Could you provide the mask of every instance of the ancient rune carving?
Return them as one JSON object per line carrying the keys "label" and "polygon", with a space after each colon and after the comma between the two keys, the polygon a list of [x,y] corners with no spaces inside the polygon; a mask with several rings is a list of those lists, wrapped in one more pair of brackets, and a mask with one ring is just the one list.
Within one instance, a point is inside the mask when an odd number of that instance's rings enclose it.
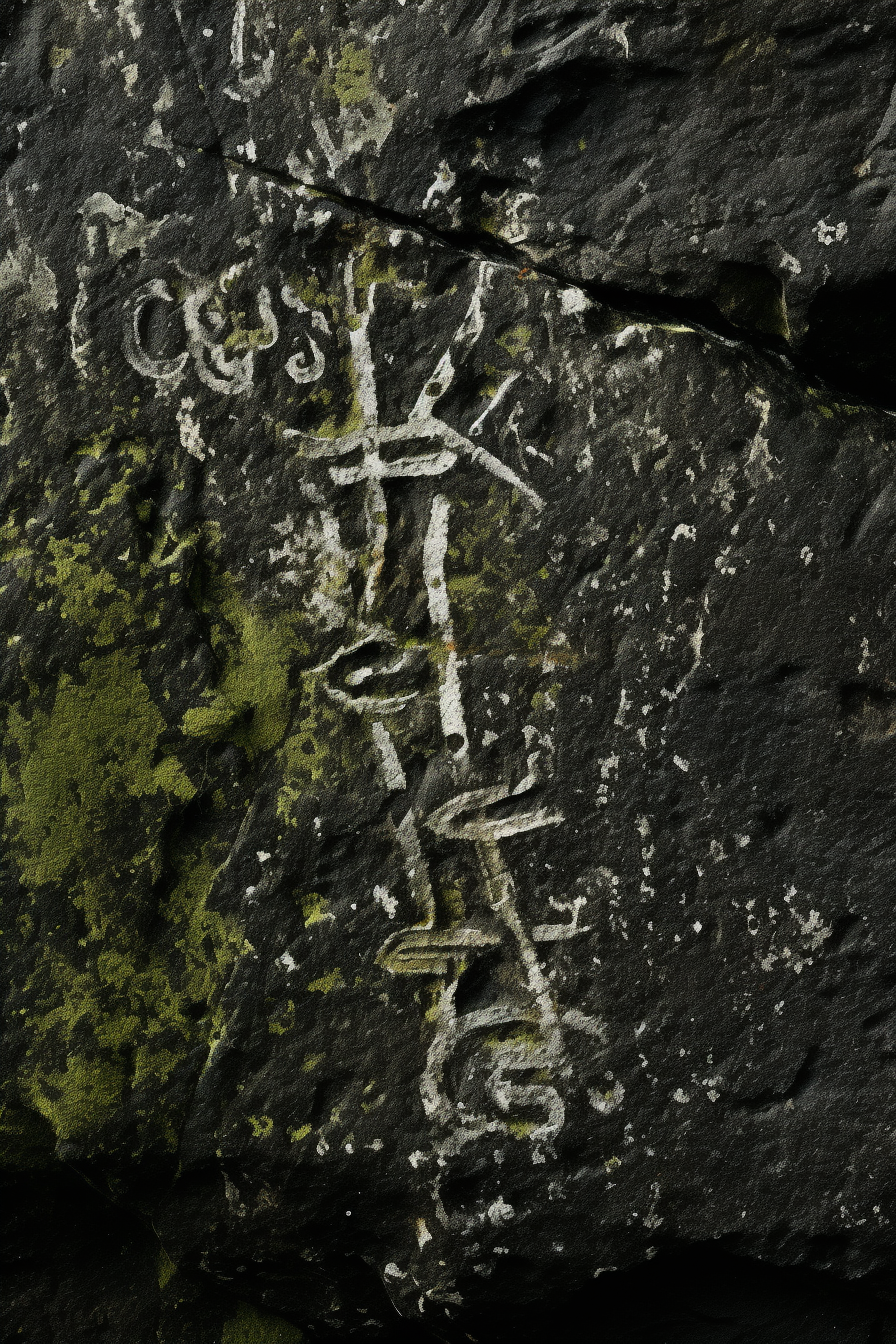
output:
{"label": "ancient rune carving", "polygon": [[[583,900],[551,903],[571,919],[527,929],[517,907],[515,884],[501,854],[502,839],[562,823],[563,815],[532,800],[541,780],[531,773],[512,788],[505,782],[470,788],[473,771],[445,568],[451,505],[445,494],[433,495],[421,551],[432,641],[417,644],[373,619],[389,538],[386,486],[404,477],[444,477],[463,456],[520,493],[534,511],[543,508],[543,499],[505,463],[472,440],[518,374],[509,375],[465,436],[439,417],[435,409],[485,328],[483,305],[492,269],[482,262],[466,314],[404,421],[386,426],[380,422],[370,332],[376,284],[369,285],[363,310],[356,308],[352,261],[344,270],[354,382],[363,423],[342,436],[326,439],[287,429],[308,457],[332,461],[328,471],[335,486],[362,486],[369,551],[365,587],[360,603],[361,638],[343,648],[318,669],[335,701],[368,717],[386,788],[397,793],[407,788],[406,773],[384,718],[408,708],[422,692],[406,684],[413,665],[430,664],[437,679],[442,739],[457,793],[431,812],[410,806],[395,832],[419,916],[412,925],[394,932],[381,947],[377,960],[393,974],[435,977],[437,987],[421,1095],[426,1114],[451,1133],[440,1145],[446,1153],[482,1133],[504,1130],[521,1110],[530,1115],[529,1138],[548,1141],[563,1125],[564,1106],[557,1089],[543,1078],[562,1064],[563,1047],[557,1011],[534,945],[569,938],[581,931],[577,917]],[[479,907],[462,920],[448,918],[437,906],[421,831],[472,847],[478,876]],[[495,947],[509,955],[516,969],[512,991],[489,1007],[458,1013],[455,1002],[460,975],[475,958]],[[446,1075],[460,1050],[470,1044],[474,1052],[485,1035],[490,1035],[492,1059],[483,1088],[491,1110],[473,1110],[452,1098]],[[379,653],[378,666],[363,666],[365,649]]]}

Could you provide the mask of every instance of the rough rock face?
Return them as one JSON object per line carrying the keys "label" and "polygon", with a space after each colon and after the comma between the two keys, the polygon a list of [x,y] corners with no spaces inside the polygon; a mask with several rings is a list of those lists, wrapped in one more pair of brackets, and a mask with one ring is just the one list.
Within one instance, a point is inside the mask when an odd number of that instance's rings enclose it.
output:
{"label": "rough rock face", "polygon": [[629,1340],[894,1340],[894,1076],[896,698],[892,179],[896,166],[896,13],[878,3],[566,5],[235,0],[179,9],[156,0],[30,0],[2,14],[0,292],[3,477],[3,1159],[8,1230],[3,1339],[218,1344],[316,1339],[593,1339],[603,1329]]}

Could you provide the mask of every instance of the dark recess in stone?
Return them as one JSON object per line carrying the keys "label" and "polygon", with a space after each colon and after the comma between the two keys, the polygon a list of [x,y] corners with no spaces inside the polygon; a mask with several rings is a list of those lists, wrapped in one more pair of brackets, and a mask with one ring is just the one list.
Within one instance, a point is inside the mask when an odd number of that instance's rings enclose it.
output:
{"label": "dark recess in stone", "polygon": [[836,1344],[887,1344],[896,1337],[896,1310],[891,1303],[858,1285],[836,1285],[816,1271],[778,1268],[730,1254],[709,1243],[662,1255],[635,1269],[601,1276],[592,1287],[572,1295],[529,1305],[515,1313],[484,1315],[450,1338],[451,1344],[472,1338],[478,1344],[535,1344],[556,1340],[568,1344],[597,1344],[608,1339],[617,1344]]}
{"label": "dark recess in stone", "polygon": [[[837,1283],[815,1270],[777,1267],[735,1255],[711,1243],[661,1251],[654,1259],[634,1269],[604,1273],[587,1289],[512,1306],[465,1312],[456,1321],[429,1329],[399,1318],[384,1296],[380,1307],[386,1331],[377,1336],[378,1344],[600,1344],[609,1338],[615,1344],[892,1344],[896,1339],[896,1307],[882,1282]],[[176,1296],[159,1286],[160,1245],[151,1228],[114,1204],[74,1172],[6,1184],[3,1190],[0,1319],[0,1344],[156,1344],[162,1322],[168,1338],[187,1344],[214,1344],[243,1296],[225,1289],[200,1272],[179,1275]],[[340,1337],[329,1332],[306,1332],[309,1338],[327,1340]],[[277,1336],[258,1334],[265,1344]]]}
{"label": "dark recess in stone", "polygon": [[[821,289],[809,309],[806,336],[792,344],[782,281],[766,267],[734,261],[720,264],[715,297],[677,293],[654,294],[634,286],[577,279],[543,261],[538,271],[562,283],[575,283],[594,299],[644,320],[677,321],[702,327],[727,339],[738,341],[793,366],[808,384],[822,384],[871,405],[896,407],[896,274],[883,276],[847,291]],[[430,222],[363,198],[351,197],[328,187],[323,194],[368,218],[413,229],[471,255],[529,269],[526,253],[483,231],[435,228]],[[570,90],[536,101],[542,115],[551,115],[555,106],[567,107]],[[287,185],[293,182],[288,174],[259,166],[260,175]],[[483,178],[479,186],[500,189],[501,181]],[[205,154],[225,158],[219,145],[206,148]]]}
{"label": "dark recess in stone", "polygon": [[864,400],[888,407],[896,406],[896,273],[890,272],[848,289],[825,287],[820,290],[809,309],[807,334],[800,349],[807,366],[816,368],[827,381]]}

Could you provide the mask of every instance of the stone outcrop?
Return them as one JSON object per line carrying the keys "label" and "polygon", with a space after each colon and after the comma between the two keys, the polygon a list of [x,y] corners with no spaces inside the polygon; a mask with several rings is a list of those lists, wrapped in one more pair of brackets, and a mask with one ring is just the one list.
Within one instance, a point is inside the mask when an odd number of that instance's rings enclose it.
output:
{"label": "stone outcrop", "polygon": [[888,1285],[894,1261],[892,822],[896,729],[893,241],[896,17],[884,3],[755,5],[332,4],[31,0],[0,19],[3,197],[0,219],[0,374],[3,458],[4,928],[3,1154],[8,1214],[5,1338],[208,1344],[307,1339],[537,1339],[598,1317],[624,1339],[894,1337]]}

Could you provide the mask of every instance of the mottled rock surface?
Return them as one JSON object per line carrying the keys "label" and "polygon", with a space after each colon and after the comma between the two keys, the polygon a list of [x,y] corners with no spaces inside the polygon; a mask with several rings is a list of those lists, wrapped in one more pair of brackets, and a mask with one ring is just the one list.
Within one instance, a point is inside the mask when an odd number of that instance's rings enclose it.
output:
{"label": "mottled rock surface", "polygon": [[149,0],[28,0],[0,13],[0,441],[3,447],[3,1159],[7,1232],[2,1338],[37,1344],[293,1344],[301,1338],[675,1341],[893,1341],[896,1254],[894,801],[896,790],[894,173],[896,169],[896,12],[886,3],[573,4],[234,0],[200,6]]}

